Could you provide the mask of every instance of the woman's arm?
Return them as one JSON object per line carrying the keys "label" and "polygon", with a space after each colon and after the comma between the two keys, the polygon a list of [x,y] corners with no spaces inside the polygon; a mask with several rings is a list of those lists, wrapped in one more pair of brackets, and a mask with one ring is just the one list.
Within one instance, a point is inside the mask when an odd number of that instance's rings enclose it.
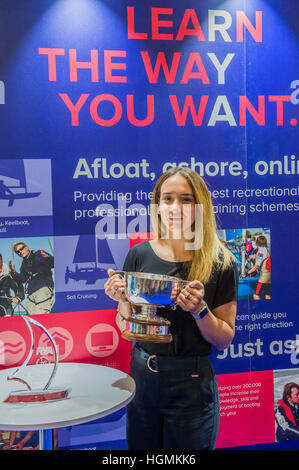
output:
{"label": "woman's arm", "polygon": [[228,347],[231,343],[235,334],[235,321],[237,305],[236,301],[233,301],[226,304],[219,306],[211,312],[209,309],[209,313],[202,318],[195,319],[204,339],[215,346],[218,350],[222,350]]}
{"label": "woman's arm", "polygon": [[123,278],[118,274],[114,274],[115,270],[108,269],[109,278],[104,286],[106,294],[112,299],[118,302],[118,312],[116,317],[116,321],[117,325],[122,332],[125,328],[125,319],[129,317],[132,312],[131,304],[127,301],[125,293],[125,282]]}
{"label": "woman's arm", "polygon": [[126,325],[126,321],[125,321],[132,313],[132,309],[130,304],[128,301],[124,302],[120,301],[118,304],[118,312],[116,318],[116,323],[121,332],[125,330]]}
{"label": "woman's arm", "polygon": [[196,323],[199,328],[204,339],[213,345],[219,350],[222,350],[228,347],[231,343],[234,337],[235,331],[235,321],[237,304],[236,301],[232,301],[219,306],[211,311],[207,308],[206,314],[202,318],[196,316],[205,304],[203,300],[204,294],[204,285],[199,281],[192,281],[186,288],[182,290],[177,299],[178,304],[186,311],[188,311],[195,316]]}

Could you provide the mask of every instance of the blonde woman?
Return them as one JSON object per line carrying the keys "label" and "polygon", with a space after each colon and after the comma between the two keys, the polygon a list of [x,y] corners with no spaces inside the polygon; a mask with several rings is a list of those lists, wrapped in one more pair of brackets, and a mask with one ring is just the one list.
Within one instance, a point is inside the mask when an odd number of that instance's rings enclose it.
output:
{"label": "blonde woman", "polygon": [[[221,350],[229,346],[234,337],[237,293],[237,275],[232,254],[225,248],[216,235],[216,226],[210,194],[202,178],[195,172],[187,168],[176,167],[167,171],[159,178],[153,191],[151,216],[156,238],[136,245],[129,251],[124,264],[124,271],[156,273],[180,277],[192,281],[180,293],[177,299],[178,306],[175,310],[163,308],[162,316],[171,321],[172,343],[136,343],[133,349],[130,373],[136,383],[136,395],[127,408],[127,438],[129,449],[174,450],[197,450],[214,448],[219,424],[219,403],[217,383],[214,370],[209,360],[212,345]],[[111,271],[109,279],[105,285],[105,293],[120,304],[116,320],[120,330],[131,313],[130,303],[126,301],[123,280]],[[149,356],[153,356],[151,371],[147,365]]]}

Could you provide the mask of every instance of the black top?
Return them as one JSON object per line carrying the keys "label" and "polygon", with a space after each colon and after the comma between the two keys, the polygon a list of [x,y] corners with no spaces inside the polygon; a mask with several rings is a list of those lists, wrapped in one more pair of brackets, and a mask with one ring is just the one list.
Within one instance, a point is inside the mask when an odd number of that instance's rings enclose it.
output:
{"label": "black top", "polygon": [[6,309],[10,307],[12,303],[11,299],[13,291],[13,296],[18,298],[21,302],[24,298],[24,290],[22,284],[16,282],[12,277],[10,273],[6,273],[8,274],[0,275],[0,315],[4,312],[3,308]]}
{"label": "black top", "polygon": [[277,441],[295,440],[299,438],[299,405],[290,403],[286,400],[278,400],[278,406],[275,412],[276,428],[276,437]]}
{"label": "black top", "polygon": [[54,266],[54,257],[51,255],[45,252],[47,256],[43,257],[40,250],[37,251],[31,250],[29,255],[23,259],[20,270],[20,273],[15,272],[13,276],[17,282],[23,283],[27,283],[27,292],[29,295],[41,288],[46,286],[53,289],[54,285],[51,271]]}
{"label": "black top", "polygon": [[[140,346],[147,352],[151,354],[163,355],[194,356],[202,356],[211,354],[211,344],[206,341],[202,336],[195,320],[191,314],[185,311],[178,305],[174,311],[169,307],[159,308],[156,313],[171,321],[171,326],[169,331],[173,337],[172,343],[159,343],[139,342]],[[143,272],[157,274],[163,274],[178,277],[182,279],[187,279],[187,275],[191,262],[172,262],[161,259],[156,254],[148,241],[133,246],[129,252],[124,263],[123,270],[130,272]],[[236,267],[232,267],[223,271],[214,269],[209,282],[205,284],[205,294],[204,299],[208,305],[210,310],[212,310],[221,305],[237,299],[237,282],[238,277]]]}

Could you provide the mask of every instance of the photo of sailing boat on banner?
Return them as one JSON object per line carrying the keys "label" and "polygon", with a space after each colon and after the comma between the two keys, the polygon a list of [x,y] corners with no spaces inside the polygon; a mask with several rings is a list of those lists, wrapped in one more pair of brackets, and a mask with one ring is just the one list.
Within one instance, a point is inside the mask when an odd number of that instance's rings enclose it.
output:
{"label": "photo of sailing boat on banner", "polygon": [[270,228],[248,228],[244,229],[226,229],[217,231],[219,237],[222,242],[235,256],[239,273],[239,277],[238,300],[250,300],[271,299],[271,257],[270,232]]}
{"label": "photo of sailing boat on banner", "polygon": [[51,237],[30,237],[32,238],[12,239],[0,239],[0,317],[22,315],[33,315],[53,313],[55,296],[54,291],[54,257],[53,242]]}
{"label": "photo of sailing boat on banner", "polygon": [[101,306],[109,308],[113,303],[105,295],[101,295],[108,277],[107,269],[122,269],[126,254],[129,250],[130,246],[130,241],[128,235],[124,234],[123,236],[114,237],[98,238],[94,235],[61,236],[55,237],[55,253],[60,262],[55,265],[55,281],[56,303],[58,311],[86,310],[85,309],[99,309],[99,297],[100,295]]}
{"label": "photo of sailing boat on banner", "polygon": [[45,235],[52,232],[52,218],[53,214],[52,203],[51,159],[0,159],[0,236],[4,237],[11,236],[30,236],[36,232],[40,235],[42,229]]}

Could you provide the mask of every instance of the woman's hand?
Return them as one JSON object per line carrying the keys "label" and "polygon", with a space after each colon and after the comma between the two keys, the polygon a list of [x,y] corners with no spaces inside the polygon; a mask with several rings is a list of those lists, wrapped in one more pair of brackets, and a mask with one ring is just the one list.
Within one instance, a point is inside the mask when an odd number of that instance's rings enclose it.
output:
{"label": "woman's hand", "polygon": [[[237,305],[237,301],[232,301],[219,306],[211,311],[202,319],[196,319],[197,324],[203,338],[209,343],[213,344],[219,351],[229,347],[234,337],[235,329],[236,305]],[[186,286],[180,293],[177,298],[177,302],[183,310],[196,314],[201,310],[204,301],[203,298],[205,293],[204,286],[200,281],[196,280]]]}
{"label": "woman's hand", "polygon": [[197,313],[202,306],[203,299],[205,291],[204,286],[200,281],[194,280],[183,289],[180,293],[177,298],[177,304],[184,310],[193,313]]}
{"label": "woman's hand", "polygon": [[121,276],[120,274],[115,274],[114,275],[115,271],[111,269],[108,269],[108,272],[109,278],[105,284],[104,287],[106,295],[108,295],[111,299],[116,301],[119,302],[125,302],[126,300],[125,289],[125,281]]}

